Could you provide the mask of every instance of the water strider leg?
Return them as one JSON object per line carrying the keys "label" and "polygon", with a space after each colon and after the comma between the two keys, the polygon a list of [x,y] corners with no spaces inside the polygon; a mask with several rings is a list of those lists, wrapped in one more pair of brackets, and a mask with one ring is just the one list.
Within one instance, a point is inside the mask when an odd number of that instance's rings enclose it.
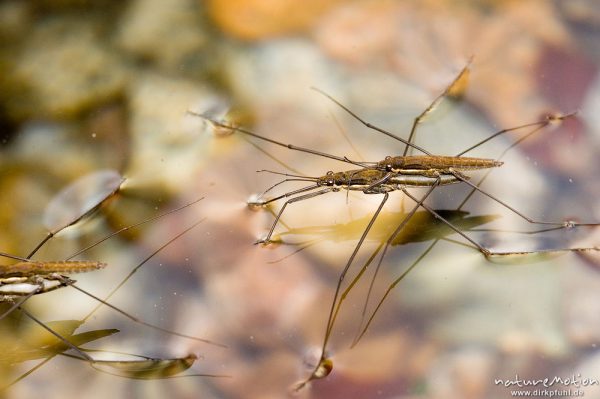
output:
{"label": "water strider leg", "polygon": [[[459,229],[452,223],[447,220],[430,207],[423,203],[420,205],[437,219],[447,225],[453,230],[473,245],[483,254],[487,257],[497,256],[520,255],[547,253],[572,252],[591,251],[596,251],[600,250],[598,247],[584,248],[576,248],[554,249],[545,250],[525,251],[505,251],[507,252],[492,251],[484,247],[472,239]],[[401,189],[405,194],[415,201],[416,201],[415,197],[410,194],[406,189]]]}
{"label": "water strider leg", "polygon": [[[317,88],[312,89],[316,91],[328,98],[333,102],[339,106],[367,128],[374,130],[386,135],[399,141],[410,147],[415,149],[427,155],[432,155],[430,152],[419,146],[390,132],[376,126],[361,118],[355,113],[348,108],[337,100],[328,94]],[[344,161],[348,162],[347,157]]]}
{"label": "water strider leg", "polygon": [[578,226],[588,226],[586,227],[599,226],[600,224],[599,222],[590,223],[586,222],[582,223],[572,221],[558,222],[554,222],[542,221],[536,220],[525,215],[498,198],[483,190],[476,185],[472,183],[464,176],[459,172],[451,169],[450,172],[460,180],[470,186],[475,190],[479,192],[493,200],[514,213],[528,222],[532,224],[547,225],[560,227],[565,228],[570,228]]}
{"label": "water strider leg", "polygon": [[[257,240],[255,244],[265,243],[265,244],[270,242],[270,239],[279,220],[284,211],[288,204],[305,200],[321,195],[331,192],[335,190],[334,188],[325,188],[318,191],[311,193],[306,194],[287,200],[283,205],[276,217],[266,238]],[[301,192],[306,191],[317,188],[319,186],[312,186],[307,188],[301,189],[291,193],[287,193],[282,196],[269,200],[265,204],[276,200],[285,197]]]}
{"label": "water strider leg", "polygon": [[202,219],[193,224],[169,240],[148,256],[133,269],[109,294],[106,298],[102,299],[79,287],[70,282],[67,281],[66,284],[72,287],[90,297],[98,301],[98,305],[87,315],[81,320],[84,322],[88,320],[102,305],[106,306],[118,312],[124,316],[137,323],[159,331],[197,341],[225,348],[225,345],[205,339],[184,334],[157,326],[144,321],[134,316],[107,302],[116,292],[132,277],[135,272],[151,259],[165,248],[190,231],[204,221],[204,219]]}
{"label": "water strider leg", "polygon": [[[508,129],[504,129],[493,134],[489,137],[472,146],[458,154],[457,156],[461,156],[466,153],[478,147],[493,138],[514,130],[526,127],[537,127],[515,141],[502,151],[496,159],[496,161],[500,161],[509,151],[533,135],[547,126],[550,123],[538,122],[527,125],[521,125],[523,126]],[[459,205],[457,209],[460,210],[477,190],[472,189],[470,191]],[[481,185],[489,176],[493,169],[488,169],[477,183],[477,186]],[[574,115],[574,114],[564,115],[561,120]]]}
{"label": "water strider leg", "polygon": [[[440,239],[435,239],[428,247],[406,270],[388,286],[388,287],[366,322],[364,323],[364,317],[365,315],[367,302],[365,302],[365,308],[362,314],[361,321],[358,332],[352,343],[351,348],[357,345],[358,343],[367,331],[375,316],[378,312],[383,303],[393,289],[416,267],[435,246]],[[360,327],[364,324],[365,327]]]}
{"label": "water strider leg", "polygon": [[53,335],[61,341],[71,349],[78,353],[83,358],[81,359],[93,363],[94,359],[90,356],[81,350],[75,345],[69,341],[61,335],[49,327],[44,323],[38,319],[25,309],[19,305],[19,310],[36,323]]}
{"label": "water strider leg", "polygon": [[104,242],[113,237],[131,229],[135,228],[140,226],[163,218],[169,215],[176,213],[194,205],[198,203],[204,199],[204,196],[178,207],[162,213],[158,215],[141,221],[132,225],[126,226],[119,229],[109,234],[101,239],[90,245],[72,254],[65,259],[69,260],[79,255]]}
{"label": "water strider leg", "polygon": [[297,384],[294,390],[298,391],[303,388],[306,384],[315,379],[324,377],[321,371],[323,364],[327,363],[329,366],[327,374],[331,371],[331,365],[327,362],[326,349],[330,336],[334,321],[334,312],[341,286],[352,263],[369,232],[389,197],[389,193],[384,193],[383,198],[377,209],[367,225],[349,259],[339,277],[334,296],[330,310],[323,344],[319,361],[315,368],[309,377],[301,383]]}
{"label": "water strider leg", "polygon": [[187,111],[188,114],[199,117],[216,127],[227,129],[233,132],[238,132],[281,147],[287,148],[291,150],[303,152],[336,160],[346,163],[349,161],[343,157],[338,156],[311,149],[298,146],[292,144],[288,144],[266,137],[250,131],[246,129],[215,120],[205,115],[191,111]]}
{"label": "water strider leg", "polygon": [[[437,96],[427,108],[420,114],[414,119],[407,142],[411,143],[413,142],[417,127],[421,122],[429,113],[433,111],[436,106],[447,96],[451,93],[455,86],[461,83],[461,79],[467,79],[469,72],[469,67],[471,63],[471,60],[469,60],[468,64],[464,67],[454,79],[446,88],[441,94]],[[405,147],[402,155],[405,156],[408,154],[410,146],[405,142]]]}
{"label": "water strider leg", "polygon": [[33,291],[28,294],[14,303],[12,305],[9,309],[2,314],[0,316],[0,320],[1,320],[13,312],[15,309],[20,308],[20,306],[24,304],[27,300],[37,293],[37,291]]}
{"label": "water strider leg", "polygon": [[[425,194],[402,220],[386,242],[374,272],[366,298],[364,308],[366,308],[371,294],[374,282],[379,271],[384,257],[390,245],[414,215],[420,206],[429,196],[439,184],[440,180],[437,180],[428,190]],[[351,290],[358,282],[376,255],[380,248],[379,246],[353,280],[341,295],[336,307],[329,331],[328,332],[330,335],[335,320],[343,302]],[[357,252],[362,244],[363,243],[359,241],[354,251]],[[364,316],[364,309],[363,310],[363,318]]]}

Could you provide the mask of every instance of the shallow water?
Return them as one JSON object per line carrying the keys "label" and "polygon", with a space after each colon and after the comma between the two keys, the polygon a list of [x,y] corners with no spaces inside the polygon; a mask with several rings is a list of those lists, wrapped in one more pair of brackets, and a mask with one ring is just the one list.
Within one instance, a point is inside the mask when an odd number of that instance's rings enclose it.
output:
{"label": "shallow water", "polygon": [[[380,198],[357,193],[333,193],[289,206],[275,234],[286,243],[265,247],[252,244],[269,229],[274,217],[267,210],[248,210],[245,201],[280,179],[259,169],[319,176],[347,165],[237,137],[214,137],[199,118],[186,114],[231,104],[241,124],[275,139],[359,160],[376,160],[402,151],[402,145],[362,127],[310,87],[322,89],[371,122],[405,137],[413,120],[474,55],[471,79],[463,101],[441,105],[420,128],[416,142],[435,153],[452,155],[502,128],[538,120],[543,112],[580,110],[576,118],[536,135],[507,154],[504,166],[493,172],[482,187],[531,217],[547,220],[600,220],[598,196],[597,61],[594,21],[591,2],[578,2],[580,10],[543,2],[477,5],[424,5],[387,2],[335,2],[324,8],[290,18],[289,27],[271,27],[252,0],[228,9],[224,2],[180,0],[168,7],[156,1],[139,0],[122,7],[66,2],[7,2],[0,7],[0,18],[20,21],[0,31],[8,72],[2,79],[2,153],[0,157],[0,250],[25,255],[44,235],[44,208],[61,189],[84,174],[109,167],[127,177],[122,193],[85,225],[59,237],[38,255],[39,259],[61,259],[107,232],[204,196],[199,204],[95,248],[84,257],[109,263],[105,270],[75,277],[81,286],[99,295],[109,292],[141,260],[195,221],[207,220],[149,261],[110,302],[152,323],[224,343],[227,350],[148,330],[104,309],[81,327],[87,330],[117,328],[122,332],[93,343],[98,348],[155,356],[202,356],[189,372],[229,375],[226,380],[195,377],[140,382],[101,374],[80,361],[57,357],[12,387],[7,397],[38,397],[42,385],[45,397],[104,396],[274,398],[287,396],[293,384],[307,377],[319,355],[330,305],[339,274]],[[373,267],[342,305],[328,348],[334,365],[332,374],[301,392],[299,397],[419,397],[504,398],[511,394],[494,379],[536,379],[577,375],[600,380],[597,351],[599,295],[598,257],[580,254],[492,262],[422,213],[386,255],[369,303],[372,307],[390,284],[437,239],[441,239],[389,296],[361,342],[351,350]],[[532,228],[486,197],[475,195],[460,212],[449,212],[461,229],[487,228],[495,231],[470,232],[479,242],[499,250],[599,245],[597,228],[532,235],[497,232]],[[45,321],[83,318],[95,304],[73,290],[63,289],[31,299],[29,309]],[[349,275],[353,276],[412,204],[394,192]],[[429,202],[435,209],[453,211],[469,190],[458,185],[440,188]],[[497,139],[469,155],[495,158],[516,139],[514,135]],[[246,32],[232,25],[251,7],[264,32]],[[12,380],[36,364],[28,361],[2,373]],[[587,398],[598,394],[597,387],[582,387]],[[340,129],[359,152],[353,151]]]}

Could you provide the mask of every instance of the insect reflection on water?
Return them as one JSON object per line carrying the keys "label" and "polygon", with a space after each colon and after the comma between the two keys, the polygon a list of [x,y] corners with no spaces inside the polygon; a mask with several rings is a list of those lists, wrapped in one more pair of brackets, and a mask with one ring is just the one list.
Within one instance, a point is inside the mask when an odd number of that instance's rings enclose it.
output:
{"label": "insect reflection on water", "polygon": [[[546,117],[536,122],[522,125],[515,128],[501,130],[452,157],[435,157],[422,148],[414,145],[415,134],[420,123],[438,104],[443,98],[456,95],[468,74],[467,66],[441,95],[414,120],[408,139],[403,139],[363,120],[340,103],[329,97],[361,123],[369,128],[399,140],[406,145],[402,156],[390,156],[383,160],[374,162],[355,161],[347,157],[328,154],[322,151],[285,143],[264,137],[248,130],[222,122],[200,114],[209,124],[221,130],[226,129],[296,151],[324,157],[351,164],[355,169],[328,173],[321,176],[311,177],[295,174],[286,174],[286,178],[266,190],[265,194],[284,183],[295,182],[306,182],[311,184],[295,190],[274,196],[267,200],[257,200],[253,205],[263,205],[280,200],[285,200],[267,236],[258,242],[270,242],[281,216],[288,205],[337,191],[361,191],[365,194],[381,194],[383,198],[373,216],[364,224],[359,240],[339,277],[329,315],[319,361],[310,376],[295,388],[300,389],[309,381],[325,377],[331,370],[333,365],[327,354],[327,346],[342,303],[370,266],[374,265],[371,285],[367,292],[358,331],[354,340],[353,346],[362,338],[388,295],[407,274],[423,259],[441,238],[436,238],[419,258],[390,284],[374,307],[369,304],[375,279],[390,245],[395,243],[419,208],[423,208],[429,215],[443,223],[488,258],[498,256],[509,256],[519,263],[518,257],[524,255],[528,258],[563,252],[581,252],[598,251],[597,247],[584,246],[568,247],[560,245],[556,248],[532,249],[517,249],[505,251],[495,251],[473,239],[458,226],[445,218],[425,201],[441,185],[461,182],[468,186],[470,191],[455,211],[460,212],[464,205],[474,193],[478,192],[488,197],[503,208],[534,226],[540,226],[535,230],[524,230],[520,233],[533,235],[564,229],[593,227],[599,225],[597,221],[549,220],[531,218],[506,202],[480,188],[481,183],[487,178],[488,173],[476,183],[471,183],[467,174],[472,169],[483,169],[501,166],[500,158],[510,149],[548,125],[573,117],[573,114]],[[395,229],[369,257],[367,261],[351,279],[346,277],[360,249],[381,212],[390,192],[400,190],[416,205],[396,224]],[[525,131],[519,139],[495,159],[467,158],[462,155],[496,137],[512,131]],[[416,196],[404,187],[427,186],[426,194]],[[411,156],[412,149],[422,151],[425,156]],[[288,233],[293,233],[295,228],[291,225]]]}
{"label": "insect reflection on water", "polygon": [[[137,264],[121,282],[102,298],[82,288],[66,275],[105,268],[108,264],[98,261],[72,260],[123,233],[184,210],[199,202],[202,198],[166,212],[118,229],[92,244],[61,260],[36,260],[35,255],[59,233],[67,228],[81,224],[118,195],[124,181],[116,172],[104,171],[83,177],[63,190],[47,208],[45,224],[50,233],[25,257],[1,252],[1,256],[15,261],[11,264],[5,261],[0,269],[0,289],[2,305],[0,315],[3,346],[3,353],[0,359],[3,371],[0,389],[5,391],[38,370],[54,357],[61,356],[77,359],[88,363],[92,368],[107,374],[133,379],[158,379],[178,377],[182,375],[191,377],[216,376],[209,374],[181,374],[195,363],[198,355],[189,352],[186,356],[164,358],[116,352],[106,352],[85,348],[83,345],[117,333],[118,329],[105,329],[76,332],[104,306],[123,316],[139,326],[140,333],[147,329],[204,343],[223,347],[224,345],[147,322],[112,304],[110,299],[137,271],[169,245],[200,224],[202,220],[197,221],[166,241]],[[97,305],[80,320],[69,320],[44,322],[31,311],[24,306],[33,296],[46,297],[50,291],[57,291],[58,296],[64,287],[71,287],[95,301]],[[13,366],[31,360],[39,362],[19,376]],[[63,216],[57,214],[61,202],[67,211]],[[84,193],[81,208],[77,207],[82,189]],[[68,310],[67,300],[61,307]]]}

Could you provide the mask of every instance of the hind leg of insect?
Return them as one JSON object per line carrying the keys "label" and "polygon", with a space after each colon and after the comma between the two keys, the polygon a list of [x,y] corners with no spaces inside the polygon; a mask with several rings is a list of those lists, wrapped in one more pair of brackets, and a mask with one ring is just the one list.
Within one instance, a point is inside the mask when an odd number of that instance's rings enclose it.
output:
{"label": "hind leg of insect", "polygon": [[102,299],[75,285],[71,282],[67,282],[66,284],[85,294],[98,302],[97,306],[82,319],[85,323],[101,306],[106,306],[137,323],[168,334],[177,336],[225,348],[225,345],[209,340],[181,333],[148,323],[126,312],[107,302],[133,275],[151,259],[167,247],[192,230],[202,223],[205,219],[201,219],[185,229],[167,241],[136,265],[106,297]]}
{"label": "hind leg of insect", "polygon": [[[375,279],[373,278],[365,301],[361,315],[361,322],[360,320],[358,331],[351,345],[351,349],[358,344],[358,343],[367,331],[375,316],[377,314],[384,302],[395,287],[420,263],[431,251],[438,243],[439,239],[435,239],[404,272],[399,275],[387,288],[374,308],[366,322],[365,321],[366,312],[373,285]],[[381,257],[379,263],[378,261],[377,270],[379,268],[383,257]]]}
{"label": "hind leg of insect", "polygon": [[[461,173],[457,171],[451,171],[452,174],[472,188],[472,192],[476,191],[488,197],[505,208],[509,210],[530,224],[546,226],[550,226],[550,228],[542,230],[543,231],[562,229],[568,229],[578,227],[589,227],[600,226],[600,222],[577,222],[570,220],[560,222],[556,221],[543,221],[534,219],[529,217],[495,196],[482,189],[477,185],[471,182]],[[597,247],[592,247],[590,248],[563,248],[552,250],[547,250],[542,252],[591,251],[595,251],[600,249]],[[525,253],[530,253],[528,252],[492,252],[477,246],[486,256],[493,255],[505,255]],[[542,251],[531,251],[534,253]],[[467,197],[463,203],[469,198]]]}

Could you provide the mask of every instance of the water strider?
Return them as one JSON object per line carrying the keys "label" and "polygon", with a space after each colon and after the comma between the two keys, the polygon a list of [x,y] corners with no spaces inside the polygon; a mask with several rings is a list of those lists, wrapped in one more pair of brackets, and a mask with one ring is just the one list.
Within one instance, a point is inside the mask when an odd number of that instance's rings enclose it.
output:
{"label": "water strider", "polygon": [[[258,242],[268,243],[287,205],[332,192],[345,191],[360,191],[366,194],[378,194],[384,196],[363,231],[353,251],[339,276],[329,314],[319,362],[310,376],[295,388],[299,389],[311,380],[324,377],[331,371],[333,364],[327,356],[327,346],[341,304],[377,254],[373,254],[343,293],[341,289],[348,271],[373,225],[377,219],[392,191],[401,191],[416,204],[398,224],[396,228],[385,243],[375,270],[374,279],[390,244],[394,241],[420,207],[461,236],[488,258],[493,256],[526,255],[561,252],[598,251],[599,247],[564,248],[524,251],[494,251],[478,243],[424,202],[439,186],[464,182],[471,190],[459,207],[458,211],[474,192],[480,192],[531,224],[546,227],[532,233],[585,226],[598,226],[599,222],[581,223],[570,220],[564,221],[546,221],[530,218],[505,202],[479,187],[486,175],[476,184],[470,182],[472,170],[490,169],[502,166],[501,158],[504,154],[495,159],[464,157],[466,153],[475,149],[494,138],[512,131],[531,129],[507,149],[504,153],[546,126],[574,116],[571,114],[550,116],[538,121],[499,131],[453,156],[443,156],[435,155],[414,144],[414,138],[419,125],[444,97],[456,95],[465,84],[469,72],[468,65],[460,73],[454,81],[418,116],[414,119],[408,139],[404,139],[365,121],[329,95],[324,94],[366,127],[398,140],[405,145],[402,155],[397,156],[391,155],[382,160],[374,162],[358,162],[345,157],[281,142],[233,125],[213,119],[205,115],[194,113],[218,129],[241,133],[285,148],[335,160],[362,168],[336,172],[329,172],[322,176],[311,177],[281,173],[287,177],[266,190],[264,194],[287,182],[306,182],[310,185],[276,196],[268,200],[259,199],[252,205],[265,205],[282,199],[286,199],[265,239]],[[403,274],[389,286],[387,291],[367,320],[364,309],[361,323],[362,329],[357,336],[355,343],[363,336],[381,305],[389,293],[419,261],[417,261]],[[419,197],[406,190],[412,187],[427,187],[425,194]],[[420,151],[424,155],[410,155],[408,151]],[[364,304],[366,309],[370,291]],[[419,260],[428,253],[429,248]]]}
{"label": "water strider", "polygon": [[[91,356],[90,351],[82,348],[84,344],[118,332],[114,329],[90,331],[75,334],[75,330],[89,320],[101,306],[106,306],[138,324],[168,334],[223,347],[224,345],[202,338],[184,334],[149,323],[126,312],[108,302],[109,298],[146,263],[166,247],[200,224],[202,220],[196,222],[162,245],[135,267],[131,271],[106,298],[102,299],[76,285],[76,281],[66,275],[92,271],[107,267],[106,263],[100,261],[80,260],[71,260],[75,257],[119,234],[183,210],[199,202],[201,198],[177,208],[119,229],[91,245],[60,261],[34,260],[34,256],[42,246],[63,229],[77,223],[99,207],[116,193],[120,187],[115,187],[94,200],[91,205],[73,213],[67,223],[58,223],[63,226],[52,230],[40,244],[26,257],[0,252],[1,257],[17,260],[14,264],[0,265],[0,304],[3,305],[0,320],[12,318],[16,311],[40,326],[48,333],[41,338],[37,337],[16,336],[11,343],[9,336],[4,336],[4,348],[0,360],[1,365],[9,365],[35,359],[45,359],[39,364],[12,382],[0,388],[5,389],[24,378],[57,355],[67,356],[88,362],[94,368],[106,373],[128,378],[143,379],[170,378],[176,376],[192,366],[197,357],[193,354],[184,357],[161,359],[129,354],[123,359],[111,360],[97,359]],[[33,296],[69,286],[96,300],[99,304],[81,320],[44,323],[23,306]],[[64,196],[68,189],[59,194]],[[64,353],[69,350],[74,353]]]}

